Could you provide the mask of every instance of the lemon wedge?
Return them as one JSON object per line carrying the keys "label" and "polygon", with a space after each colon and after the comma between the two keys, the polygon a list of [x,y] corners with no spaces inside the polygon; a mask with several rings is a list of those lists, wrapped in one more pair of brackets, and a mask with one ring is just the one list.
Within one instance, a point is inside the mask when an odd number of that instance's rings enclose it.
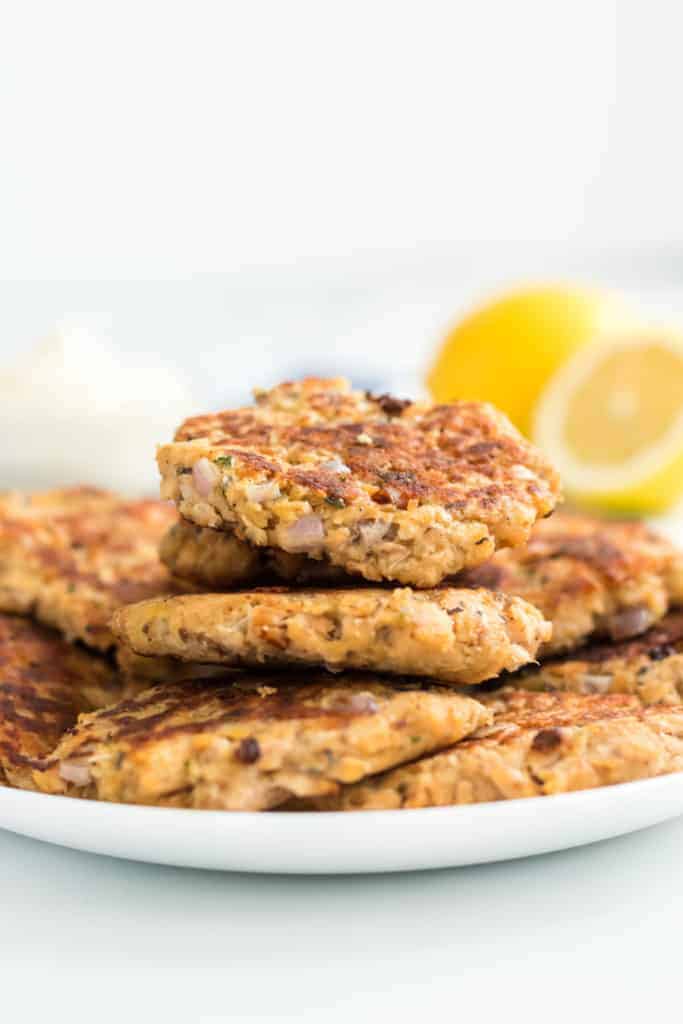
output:
{"label": "lemon wedge", "polygon": [[625,299],[609,292],[576,286],[552,285],[522,288],[499,296],[475,310],[454,326],[443,342],[426,382],[436,401],[447,401],[457,398],[490,401],[503,410],[524,433],[530,435],[535,405],[544,387],[557,368],[579,349],[604,337],[629,331],[639,318]]}
{"label": "lemon wedge", "polygon": [[683,339],[668,331],[645,328],[629,337],[615,337],[576,352],[552,377],[539,400],[532,434],[560,472],[566,492],[578,501],[616,512],[648,513],[665,511],[683,495]]}

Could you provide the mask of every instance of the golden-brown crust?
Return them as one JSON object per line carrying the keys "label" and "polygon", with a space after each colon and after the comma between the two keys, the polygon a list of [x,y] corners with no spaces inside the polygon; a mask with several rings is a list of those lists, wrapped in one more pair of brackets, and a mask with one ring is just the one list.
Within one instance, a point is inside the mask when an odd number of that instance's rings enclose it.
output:
{"label": "golden-brown crust", "polygon": [[644,704],[677,704],[683,702],[683,610],[669,613],[644,635],[617,643],[592,643],[569,654],[550,658],[537,668],[520,671],[509,677],[509,684],[525,689],[548,691],[564,691],[580,694],[633,694]]}
{"label": "golden-brown crust", "polygon": [[[284,482],[290,481],[325,497],[354,503],[361,488],[378,504],[407,508],[410,501],[450,506],[456,503],[480,507],[485,517],[500,500],[540,493],[541,487],[520,486],[519,480],[506,474],[512,466],[529,464],[534,471],[542,467],[551,476],[542,460],[492,407],[470,401],[430,407],[366,393],[315,391],[309,380],[297,395],[297,410],[274,411],[270,416],[260,415],[268,405],[268,396],[256,407],[190,418],[177,430],[175,442],[200,440]],[[334,452],[352,471],[343,476],[316,463],[284,466],[277,457],[276,448]],[[476,478],[479,487],[474,488],[462,477]],[[367,431],[371,436],[371,444],[358,439]],[[281,385],[293,391],[296,384]]]}
{"label": "golden-brown crust", "polygon": [[643,708],[637,698],[625,695],[589,696],[566,693],[532,693],[505,688],[483,699],[494,715],[494,722],[451,748],[345,788],[338,793],[308,802],[316,809],[347,810],[390,809],[461,804],[548,795],[620,783],[683,770],[683,706]]}
{"label": "golden-brown crust", "polygon": [[144,500],[129,501],[108,492],[82,486],[33,494],[13,492],[0,496],[0,610],[34,615],[38,620],[61,630],[70,639],[78,639],[97,649],[106,650],[114,643],[108,624],[113,610],[122,604],[177,590],[166,568],[158,561],[158,542],[177,517],[172,508],[158,501]]}
{"label": "golden-brown crust", "polygon": [[477,740],[484,738],[489,742],[504,743],[521,731],[528,729],[538,731],[554,728],[578,727],[598,721],[604,721],[641,711],[639,702],[629,695],[606,696],[602,695],[592,695],[587,698],[573,693],[531,693],[504,686],[482,695],[481,700],[493,713],[494,721],[486,731],[478,734]]}
{"label": "golden-brown crust", "polygon": [[485,590],[445,588],[419,591],[370,587],[339,589],[291,590],[283,587],[226,594],[197,594],[152,600],[118,609],[111,622],[117,638],[140,655],[171,656],[188,661],[231,665],[294,664],[324,665],[332,670],[362,669],[401,674],[426,674],[440,681],[463,684],[477,683],[532,661],[540,644],[549,637],[550,628],[536,608],[518,598]]}
{"label": "golden-brown crust", "polygon": [[0,770],[8,784],[24,788],[34,788],[33,770],[41,767],[46,756],[51,753],[64,732],[75,724],[78,714],[119,700],[128,692],[134,692],[135,686],[123,684],[107,661],[67,643],[56,632],[18,617],[0,614]]}
{"label": "golden-brown crust", "polygon": [[[438,407],[352,391],[345,381],[308,380],[285,384],[257,396],[256,406],[194,418],[181,425],[172,444],[160,447],[158,458],[163,480],[162,495],[176,501],[183,516],[202,526],[229,528],[252,544],[301,553],[300,538],[293,539],[290,527],[307,516],[318,517],[317,536],[305,552],[372,579],[390,578],[420,586],[432,586],[457,569],[484,561],[497,545],[522,543],[535,519],[551,512],[560,491],[557,476],[538,451],[521,437],[505,417],[491,406],[464,401]],[[371,526],[372,543],[357,533],[360,523]],[[422,538],[418,548],[413,524]]]}
{"label": "golden-brown crust", "polygon": [[683,601],[683,578],[680,571],[680,553],[663,537],[641,522],[610,521],[585,515],[560,512],[535,525],[527,547],[498,552],[486,565],[467,571],[457,579],[462,585],[483,586],[519,595],[538,607],[553,624],[552,640],[541,650],[541,656],[574,648],[593,635],[609,636],[616,640],[643,632],[665,614],[670,604]]}
{"label": "golden-brown crust", "polygon": [[56,749],[49,768],[36,779],[44,791],[122,802],[259,811],[277,805],[290,797],[337,792],[340,785],[450,743],[491,719],[482,705],[449,689],[424,686],[414,680],[398,680],[390,686],[371,674],[358,674],[334,680],[314,672],[301,675],[263,672],[239,679],[173,683],[147,690],[139,696],[96,714],[84,715]]}

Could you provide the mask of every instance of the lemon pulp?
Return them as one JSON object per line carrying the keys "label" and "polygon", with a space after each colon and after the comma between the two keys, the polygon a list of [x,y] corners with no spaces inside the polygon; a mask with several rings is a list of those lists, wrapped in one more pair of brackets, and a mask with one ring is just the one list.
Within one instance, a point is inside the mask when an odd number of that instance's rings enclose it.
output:
{"label": "lemon pulp", "polygon": [[582,501],[610,509],[636,512],[663,511],[683,495],[683,344],[673,335],[644,334],[628,339],[620,337],[605,341],[601,346],[582,350],[557,371],[539,400],[534,435],[561,473],[567,492]]}
{"label": "lemon pulp", "polygon": [[639,346],[611,352],[584,383],[578,387],[568,404],[566,433],[567,443],[581,461],[611,465],[629,459],[663,439],[681,412],[683,400],[683,355],[657,343],[647,343]]}

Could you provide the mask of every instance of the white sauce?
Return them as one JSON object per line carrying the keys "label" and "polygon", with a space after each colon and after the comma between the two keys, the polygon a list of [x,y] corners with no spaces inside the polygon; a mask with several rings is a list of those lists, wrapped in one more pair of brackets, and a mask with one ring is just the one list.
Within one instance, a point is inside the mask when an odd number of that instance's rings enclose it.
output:
{"label": "white sauce", "polygon": [[155,446],[170,439],[178,423],[197,409],[186,383],[166,368],[130,368],[121,358],[81,328],[60,329],[11,368],[0,368],[0,490],[16,487],[29,489],[84,483],[117,489],[129,494],[158,494],[158,474],[155,462]]}

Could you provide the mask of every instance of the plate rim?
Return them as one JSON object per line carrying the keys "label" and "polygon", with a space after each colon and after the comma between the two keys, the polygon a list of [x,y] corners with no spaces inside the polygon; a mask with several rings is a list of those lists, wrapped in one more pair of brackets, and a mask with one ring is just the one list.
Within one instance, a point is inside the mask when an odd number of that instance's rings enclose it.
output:
{"label": "plate rim", "polygon": [[335,819],[354,820],[361,817],[365,820],[379,816],[383,819],[429,814],[436,816],[435,812],[450,816],[459,812],[468,816],[497,813],[523,805],[527,807],[539,803],[552,806],[561,801],[566,804],[579,802],[604,800],[606,793],[623,793],[626,789],[639,791],[649,788],[665,788],[667,783],[683,775],[682,767],[680,770],[646,778],[565,792],[463,804],[453,804],[416,808],[378,809],[347,811],[307,811],[299,810],[285,811],[277,809],[256,811],[171,807],[84,798],[0,785],[0,802],[8,794],[51,802],[55,799],[72,807],[97,807],[100,813],[116,813],[121,807],[140,815],[151,812],[159,816],[172,816],[179,815],[204,819],[210,816],[214,820],[230,820],[236,816],[252,820],[274,819],[320,821]]}
{"label": "plate rim", "polygon": [[207,810],[113,803],[0,787],[0,829],[69,849],[148,864],[235,872],[305,876],[380,873],[448,868],[498,862],[574,848],[647,828],[683,814],[683,773],[679,772],[575,792],[464,805],[396,810],[308,812],[275,810],[270,812]]}

